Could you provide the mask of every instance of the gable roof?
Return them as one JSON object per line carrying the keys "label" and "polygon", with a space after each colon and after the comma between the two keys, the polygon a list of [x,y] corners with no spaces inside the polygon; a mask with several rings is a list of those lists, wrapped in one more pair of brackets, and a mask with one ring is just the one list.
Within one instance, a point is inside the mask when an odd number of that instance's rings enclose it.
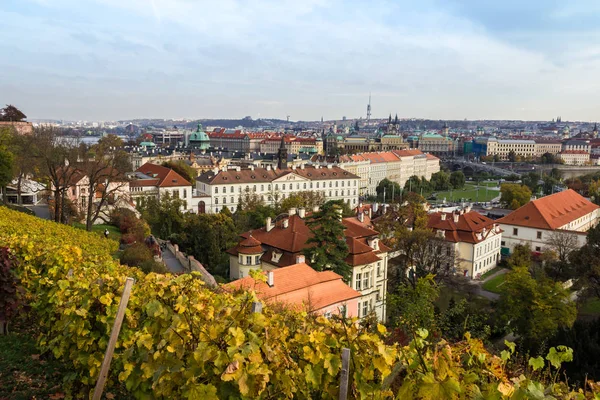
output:
{"label": "gable roof", "polygon": [[[486,239],[497,223],[493,220],[474,211],[460,214],[439,212],[429,214],[428,228],[438,230],[444,231],[446,241],[457,242],[478,243]],[[458,215],[458,221],[454,222],[454,215]],[[485,234],[483,233],[485,228]]]}
{"label": "gable roof", "polygon": [[254,290],[259,298],[267,301],[280,302],[299,307],[310,305],[315,311],[331,305],[344,302],[361,296],[361,294],[343,283],[341,276],[332,271],[316,271],[304,262],[273,270],[273,287],[264,282],[257,281],[250,276],[225,284],[224,288],[232,290],[241,289]]}
{"label": "gable roof", "polygon": [[[261,259],[268,263],[282,267],[295,263],[296,255],[302,255],[304,249],[316,245],[306,243],[313,236],[304,219],[297,215],[288,216],[288,227],[284,227],[282,221],[277,221],[269,232],[265,227],[241,234],[242,241],[236,246],[228,250],[228,253],[236,256],[243,252],[241,244],[251,237],[262,245],[264,253]],[[367,244],[367,239],[378,236],[378,232],[372,229],[368,225],[354,217],[341,220],[345,227],[344,236],[349,248],[349,254],[345,261],[354,266],[366,264],[380,260],[377,254],[391,250],[379,240],[379,250],[375,250]],[[278,262],[271,261],[274,252],[282,254]]]}
{"label": "gable roof", "polygon": [[579,218],[592,212],[600,207],[587,200],[572,189],[560,192],[531,201],[496,222],[503,224],[545,229],[554,230],[559,228]]}
{"label": "gable roof", "polygon": [[159,180],[157,187],[170,187],[191,186],[192,184],[175,171],[169,168],[160,165],[154,164],[147,162],[136,170],[136,172],[140,172],[144,174]]}

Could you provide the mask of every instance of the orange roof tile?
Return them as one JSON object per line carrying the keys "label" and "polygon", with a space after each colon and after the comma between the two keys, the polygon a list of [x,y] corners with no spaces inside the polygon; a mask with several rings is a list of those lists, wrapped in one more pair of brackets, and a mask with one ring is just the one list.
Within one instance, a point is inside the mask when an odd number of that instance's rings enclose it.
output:
{"label": "orange roof tile", "polygon": [[590,202],[573,190],[568,188],[568,190],[560,192],[531,201],[496,222],[503,224],[554,230],[559,228],[599,208],[599,206]]}
{"label": "orange roof tile", "polygon": [[318,310],[334,304],[341,303],[361,296],[361,294],[349,287],[342,281],[342,277],[332,271],[316,271],[305,263],[301,263],[273,270],[273,287],[264,282],[258,281],[249,276],[235,281],[222,286],[226,289],[231,290],[243,289],[248,290],[254,290],[259,298],[271,302],[280,302],[299,307],[309,306],[314,310]]}
{"label": "orange roof tile", "polygon": [[[454,222],[454,213],[447,213],[439,212],[429,214],[428,228],[436,230],[443,230],[445,233],[445,240],[453,242],[458,242],[477,243],[483,241],[492,230],[496,222],[474,211],[462,214],[458,214],[458,222]],[[479,239],[477,234],[482,233],[485,228],[487,234]],[[444,215],[446,219],[442,219]]]}
{"label": "orange roof tile", "polygon": [[160,165],[154,164],[148,162],[141,166],[137,171],[149,176],[159,179],[158,187],[168,187],[191,186],[192,184],[175,171],[169,168]]}

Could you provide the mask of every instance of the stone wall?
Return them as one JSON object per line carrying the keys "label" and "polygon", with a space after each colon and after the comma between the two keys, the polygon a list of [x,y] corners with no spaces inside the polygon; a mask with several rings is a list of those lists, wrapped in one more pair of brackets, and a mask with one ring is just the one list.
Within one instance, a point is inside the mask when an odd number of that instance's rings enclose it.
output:
{"label": "stone wall", "polygon": [[184,268],[185,272],[188,273],[195,271],[200,273],[202,277],[202,280],[210,286],[216,287],[217,283],[213,276],[205,269],[201,263],[196,260],[193,256],[188,256],[184,253],[180,251],[177,244],[172,244],[169,242],[167,242],[167,246]]}
{"label": "stone wall", "polygon": [[24,135],[31,134],[33,131],[33,126],[31,122],[18,122],[4,121],[0,121],[0,128],[7,126],[9,126],[14,127],[18,134]]}

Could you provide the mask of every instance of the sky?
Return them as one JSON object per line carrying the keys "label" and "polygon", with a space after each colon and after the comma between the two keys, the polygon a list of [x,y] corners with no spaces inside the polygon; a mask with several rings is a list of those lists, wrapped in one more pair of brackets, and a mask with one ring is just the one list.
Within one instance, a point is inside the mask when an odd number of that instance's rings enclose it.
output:
{"label": "sky", "polygon": [[94,120],[99,121],[141,118],[272,118],[309,120],[365,117],[370,92],[373,118],[398,114],[400,118],[550,120],[560,115],[563,120],[594,121],[600,119],[600,2],[593,0],[424,0],[416,1],[391,0],[0,0],[0,104],[15,104],[32,119]]}

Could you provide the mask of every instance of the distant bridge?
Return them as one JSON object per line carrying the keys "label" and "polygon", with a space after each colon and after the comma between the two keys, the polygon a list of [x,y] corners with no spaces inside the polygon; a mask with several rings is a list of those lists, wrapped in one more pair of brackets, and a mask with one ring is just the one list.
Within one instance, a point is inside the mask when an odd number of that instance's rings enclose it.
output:
{"label": "distant bridge", "polygon": [[517,172],[493,166],[489,164],[476,163],[468,161],[453,159],[455,160],[448,160],[444,162],[448,168],[452,171],[457,171],[462,170],[466,176],[471,176],[478,172],[486,172],[498,176],[506,176],[515,175],[520,176],[521,174]]}
{"label": "distant bridge", "polygon": [[600,166],[579,166],[573,165],[551,164],[542,164],[540,165],[535,165],[536,172],[541,173],[548,173],[554,168],[559,170],[563,179],[573,178],[592,173],[600,172]]}

